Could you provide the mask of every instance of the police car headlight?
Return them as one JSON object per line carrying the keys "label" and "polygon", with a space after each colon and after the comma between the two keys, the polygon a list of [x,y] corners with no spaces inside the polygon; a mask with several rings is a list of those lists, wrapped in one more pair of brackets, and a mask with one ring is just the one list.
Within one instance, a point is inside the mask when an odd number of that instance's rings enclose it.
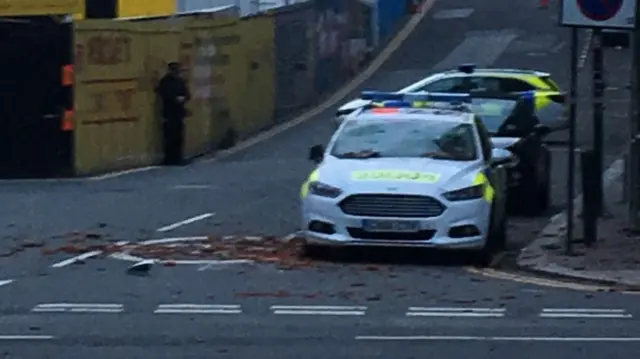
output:
{"label": "police car headlight", "polygon": [[314,181],[309,184],[309,192],[313,195],[330,198],[335,198],[341,195],[343,191],[336,187],[317,181]]}
{"label": "police car headlight", "polygon": [[447,192],[442,195],[449,201],[461,201],[482,198],[484,194],[484,184],[479,184],[481,185],[476,185],[456,190]]}

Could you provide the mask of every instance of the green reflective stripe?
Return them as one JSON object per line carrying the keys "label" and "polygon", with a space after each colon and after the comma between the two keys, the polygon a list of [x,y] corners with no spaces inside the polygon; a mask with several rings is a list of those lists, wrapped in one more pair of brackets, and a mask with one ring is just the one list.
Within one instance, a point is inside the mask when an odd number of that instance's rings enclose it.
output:
{"label": "green reflective stripe", "polygon": [[478,173],[475,179],[473,184],[476,185],[483,185],[484,187],[484,198],[487,202],[492,203],[495,196],[495,190],[487,177],[484,173],[480,172],[481,173]]}
{"label": "green reflective stripe", "polygon": [[314,181],[317,181],[319,178],[319,173],[318,169],[313,170],[307,179],[302,185],[301,187],[300,194],[301,198],[305,198],[309,193],[309,184]]}

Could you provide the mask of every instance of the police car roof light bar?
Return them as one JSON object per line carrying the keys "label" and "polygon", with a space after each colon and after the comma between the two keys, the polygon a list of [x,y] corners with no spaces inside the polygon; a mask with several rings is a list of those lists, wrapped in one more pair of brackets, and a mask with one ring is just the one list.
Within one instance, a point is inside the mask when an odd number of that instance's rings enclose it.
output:
{"label": "police car roof light bar", "polygon": [[404,95],[399,93],[386,92],[378,91],[362,91],[360,98],[364,100],[368,100],[373,102],[394,101],[401,101],[404,99]]}
{"label": "police car roof light bar", "polygon": [[373,91],[363,91],[360,98],[364,100],[368,100],[374,102],[399,101],[404,102],[414,102],[418,101],[429,102],[456,103],[456,104],[467,103],[471,103],[472,98],[470,94],[448,93],[429,93],[425,92],[407,93],[402,94],[398,93],[394,93]]}

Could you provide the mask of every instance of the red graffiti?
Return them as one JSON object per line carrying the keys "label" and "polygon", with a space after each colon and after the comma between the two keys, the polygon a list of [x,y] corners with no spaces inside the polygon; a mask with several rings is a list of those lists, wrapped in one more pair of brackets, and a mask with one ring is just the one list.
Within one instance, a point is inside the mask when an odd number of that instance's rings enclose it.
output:
{"label": "red graffiti", "polygon": [[131,62],[132,53],[131,49],[132,41],[128,36],[106,37],[108,36],[92,36],[87,42],[88,53],[87,56],[87,64],[92,65],[117,65]]}
{"label": "red graffiti", "polygon": [[105,95],[102,93],[97,93],[92,95],[94,103],[94,112],[101,112],[106,109],[105,102]]}
{"label": "red graffiti", "polygon": [[126,111],[130,110],[133,106],[133,98],[135,91],[136,90],[130,89],[126,89],[124,90],[118,90],[114,93],[123,110]]}

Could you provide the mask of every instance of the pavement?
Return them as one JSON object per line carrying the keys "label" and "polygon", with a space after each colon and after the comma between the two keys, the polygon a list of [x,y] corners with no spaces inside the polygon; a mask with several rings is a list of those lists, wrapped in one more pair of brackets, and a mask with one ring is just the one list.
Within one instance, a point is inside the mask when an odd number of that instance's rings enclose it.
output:
{"label": "pavement", "polygon": [[[0,184],[0,226],[4,229],[0,260],[0,351],[6,358],[141,358],[230,356],[235,358],[320,356],[377,358],[387,353],[399,358],[414,358],[428,350],[446,359],[464,356],[500,358],[514,357],[583,358],[586,353],[614,358],[631,356],[640,341],[639,308],[633,292],[617,291],[606,286],[529,277],[514,270],[517,255],[547,223],[549,217],[510,219],[508,251],[495,269],[477,269],[461,256],[412,251],[364,252],[335,261],[308,261],[293,258],[295,243],[263,245],[267,236],[271,244],[298,231],[298,190],[312,166],[305,158],[310,145],[326,142],[332,131],[330,120],[339,102],[328,105],[288,131],[271,131],[249,146],[182,168],[161,168],[91,181],[13,181]],[[372,76],[348,93],[349,98],[364,88],[395,89],[429,73],[432,68],[474,61],[481,66],[531,67],[552,72],[559,83],[566,87],[567,31],[556,27],[551,13],[528,0],[493,0],[489,2],[450,0],[436,2],[396,52]],[[563,207],[567,150],[561,144],[553,147],[553,214]],[[241,252],[242,262],[229,262],[231,258],[212,258],[208,253],[220,247]],[[132,256],[150,255],[164,259],[139,270],[131,270]],[[617,148],[607,147],[607,163],[613,162]],[[180,260],[195,257],[201,261],[188,264]],[[242,251],[236,239],[227,236],[244,237]],[[162,245],[145,242],[154,239],[165,240]],[[580,35],[583,48],[588,37]]]}
{"label": "pavement", "polygon": [[[606,110],[605,117],[605,146],[613,153],[619,153],[616,159],[603,174],[605,209],[605,216],[599,220],[597,240],[594,246],[590,248],[579,242],[573,244],[571,254],[567,255],[566,248],[567,214],[562,212],[554,216],[538,237],[522,250],[517,259],[517,264],[520,269],[538,274],[569,279],[586,280],[628,289],[640,290],[640,240],[637,235],[629,233],[628,210],[628,196],[624,188],[626,179],[623,153],[627,151],[630,101],[629,77],[631,73],[630,62],[631,55],[630,50],[606,49],[605,54],[606,77],[607,89],[605,95]],[[575,231],[574,240],[584,239],[582,212],[582,195],[574,199],[576,213],[574,224]],[[590,86],[587,82],[584,87],[587,91],[579,108],[579,115],[585,122],[585,127],[591,128],[591,109],[589,105]],[[582,144],[588,148],[591,143],[591,133],[583,132]],[[613,131],[612,128],[621,128],[625,131]],[[578,190],[580,185],[579,180],[577,184]]]}

